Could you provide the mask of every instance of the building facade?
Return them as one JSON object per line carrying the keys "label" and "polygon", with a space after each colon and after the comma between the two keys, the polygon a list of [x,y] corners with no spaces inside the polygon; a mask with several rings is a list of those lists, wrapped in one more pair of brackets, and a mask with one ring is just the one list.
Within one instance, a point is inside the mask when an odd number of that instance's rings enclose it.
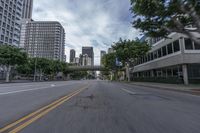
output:
{"label": "building facade", "polygon": [[76,66],[80,66],[80,58],[79,57],[75,57],[74,60],[75,67]]}
{"label": "building facade", "polygon": [[59,22],[51,21],[31,21],[26,24],[26,29],[25,33],[26,35],[24,41],[24,48],[30,57],[34,57],[45,58],[55,60],[65,61],[65,31],[63,27]]}
{"label": "building facade", "polygon": [[23,0],[23,8],[22,15],[22,19],[32,19],[32,15],[33,5],[33,0]]}
{"label": "building facade", "polygon": [[85,54],[81,56],[81,65],[84,66],[93,66],[92,63],[92,58],[91,58],[86,54]]}
{"label": "building facade", "polygon": [[23,0],[1,0],[0,3],[0,45],[2,44],[9,45],[13,45],[18,47],[20,42],[20,30],[21,26],[20,25],[20,21],[22,17],[23,4]]}
{"label": "building facade", "polygon": [[89,59],[90,57],[91,60],[91,65],[94,66],[94,54],[93,47],[82,47],[82,54],[83,56],[87,55]]}
{"label": "building facade", "polygon": [[74,60],[76,56],[76,51],[73,49],[71,49],[70,52],[70,63],[75,63]]}
{"label": "building facade", "polygon": [[[140,81],[164,82],[171,83],[182,83],[186,84],[193,83],[200,83],[200,45],[195,43],[185,35],[177,33],[173,33],[171,34],[170,34],[168,39],[163,39],[153,44],[152,48],[148,53],[148,54],[142,57],[137,60],[137,63],[132,72],[132,74],[133,80]],[[198,38],[200,38],[200,34],[193,34]]]}
{"label": "building facade", "polygon": [[33,2],[33,0],[23,0],[23,4],[22,17],[21,22],[20,20],[21,26],[20,40],[20,44],[19,46],[20,48],[24,48],[25,41],[26,31],[26,25],[32,21],[33,21],[32,18]]}
{"label": "building facade", "polygon": [[27,24],[31,22],[33,20],[29,19],[22,19],[21,22],[21,29],[20,38],[20,42],[19,46],[20,48],[24,48],[26,36],[26,32]]}

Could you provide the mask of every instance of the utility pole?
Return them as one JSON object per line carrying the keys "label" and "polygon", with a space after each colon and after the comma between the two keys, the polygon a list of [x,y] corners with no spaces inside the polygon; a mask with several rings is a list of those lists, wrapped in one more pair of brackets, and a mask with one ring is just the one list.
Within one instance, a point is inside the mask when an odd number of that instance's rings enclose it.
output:
{"label": "utility pole", "polygon": [[37,56],[35,60],[34,75],[34,82],[36,82],[36,78],[37,68]]}
{"label": "utility pole", "polygon": [[36,51],[33,52],[35,53],[36,52],[35,56],[36,54],[35,58],[35,62],[34,73],[34,82],[36,82],[36,76],[37,78],[36,74],[37,74],[37,45],[34,50],[35,50],[36,50]]}

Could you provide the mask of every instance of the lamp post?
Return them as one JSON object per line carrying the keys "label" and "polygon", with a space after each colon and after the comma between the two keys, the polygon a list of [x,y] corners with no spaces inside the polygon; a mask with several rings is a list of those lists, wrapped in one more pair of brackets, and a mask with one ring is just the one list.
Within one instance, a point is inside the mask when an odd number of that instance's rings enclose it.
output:
{"label": "lamp post", "polygon": [[36,78],[37,68],[37,56],[35,60],[34,75],[34,82],[36,82]]}
{"label": "lamp post", "polygon": [[[38,48],[37,50],[37,44],[34,50],[35,58],[34,72],[34,82],[36,82],[36,79],[37,75],[36,77],[37,71],[37,52]],[[36,51],[35,52],[35,50],[36,50]]]}

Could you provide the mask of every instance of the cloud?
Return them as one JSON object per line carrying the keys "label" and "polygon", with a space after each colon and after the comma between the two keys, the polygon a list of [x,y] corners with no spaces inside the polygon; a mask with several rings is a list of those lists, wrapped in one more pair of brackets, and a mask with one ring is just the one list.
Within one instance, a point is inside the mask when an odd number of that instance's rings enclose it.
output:
{"label": "cloud", "polygon": [[34,4],[33,19],[37,21],[37,20],[44,21],[58,21],[62,24],[65,29],[66,33],[66,54],[69,60],[69,50],[72,48],[76,50],[78,56],[81,52],[81,46],[94,46],[95,56],[95,64],[99,64],[100,62],[99,58],[100,54],[100,50],[107,50],[112,44],[112,43],[117,41],[121,37],[125,39],[132,39],[136,38],[139,34],[138,30],[133,29],[131,25],[131,20],[132,16],[129,10],[130,8],[130,0],[55,0],[34,0]]}

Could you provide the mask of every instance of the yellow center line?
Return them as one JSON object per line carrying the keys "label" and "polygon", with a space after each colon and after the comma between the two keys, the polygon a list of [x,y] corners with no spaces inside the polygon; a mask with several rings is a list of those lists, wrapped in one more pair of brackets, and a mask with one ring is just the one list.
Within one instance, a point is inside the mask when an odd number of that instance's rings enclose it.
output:
{"label": "yellow center line", "polygon": [[[10,129],[18,124],[20,124],[20,123],[29,119],[30,119],[30,120],[24,123],[15,129],[11,131],[11,133],[15,133],[18,132],[33,122],[43,116],[49,112],[63,103],[67,101],[84,90],[85,89],[88,87],[86,86],[80,89],[75,91],[68,95],[63,97],[48,105],[28,115],[20,119],[13,123],[8,125],[5,127],[1,129],[0,128],[0,133],[1,133],[8,130],[9,129]],[[24,126],[25,124],[26,126]]]}

